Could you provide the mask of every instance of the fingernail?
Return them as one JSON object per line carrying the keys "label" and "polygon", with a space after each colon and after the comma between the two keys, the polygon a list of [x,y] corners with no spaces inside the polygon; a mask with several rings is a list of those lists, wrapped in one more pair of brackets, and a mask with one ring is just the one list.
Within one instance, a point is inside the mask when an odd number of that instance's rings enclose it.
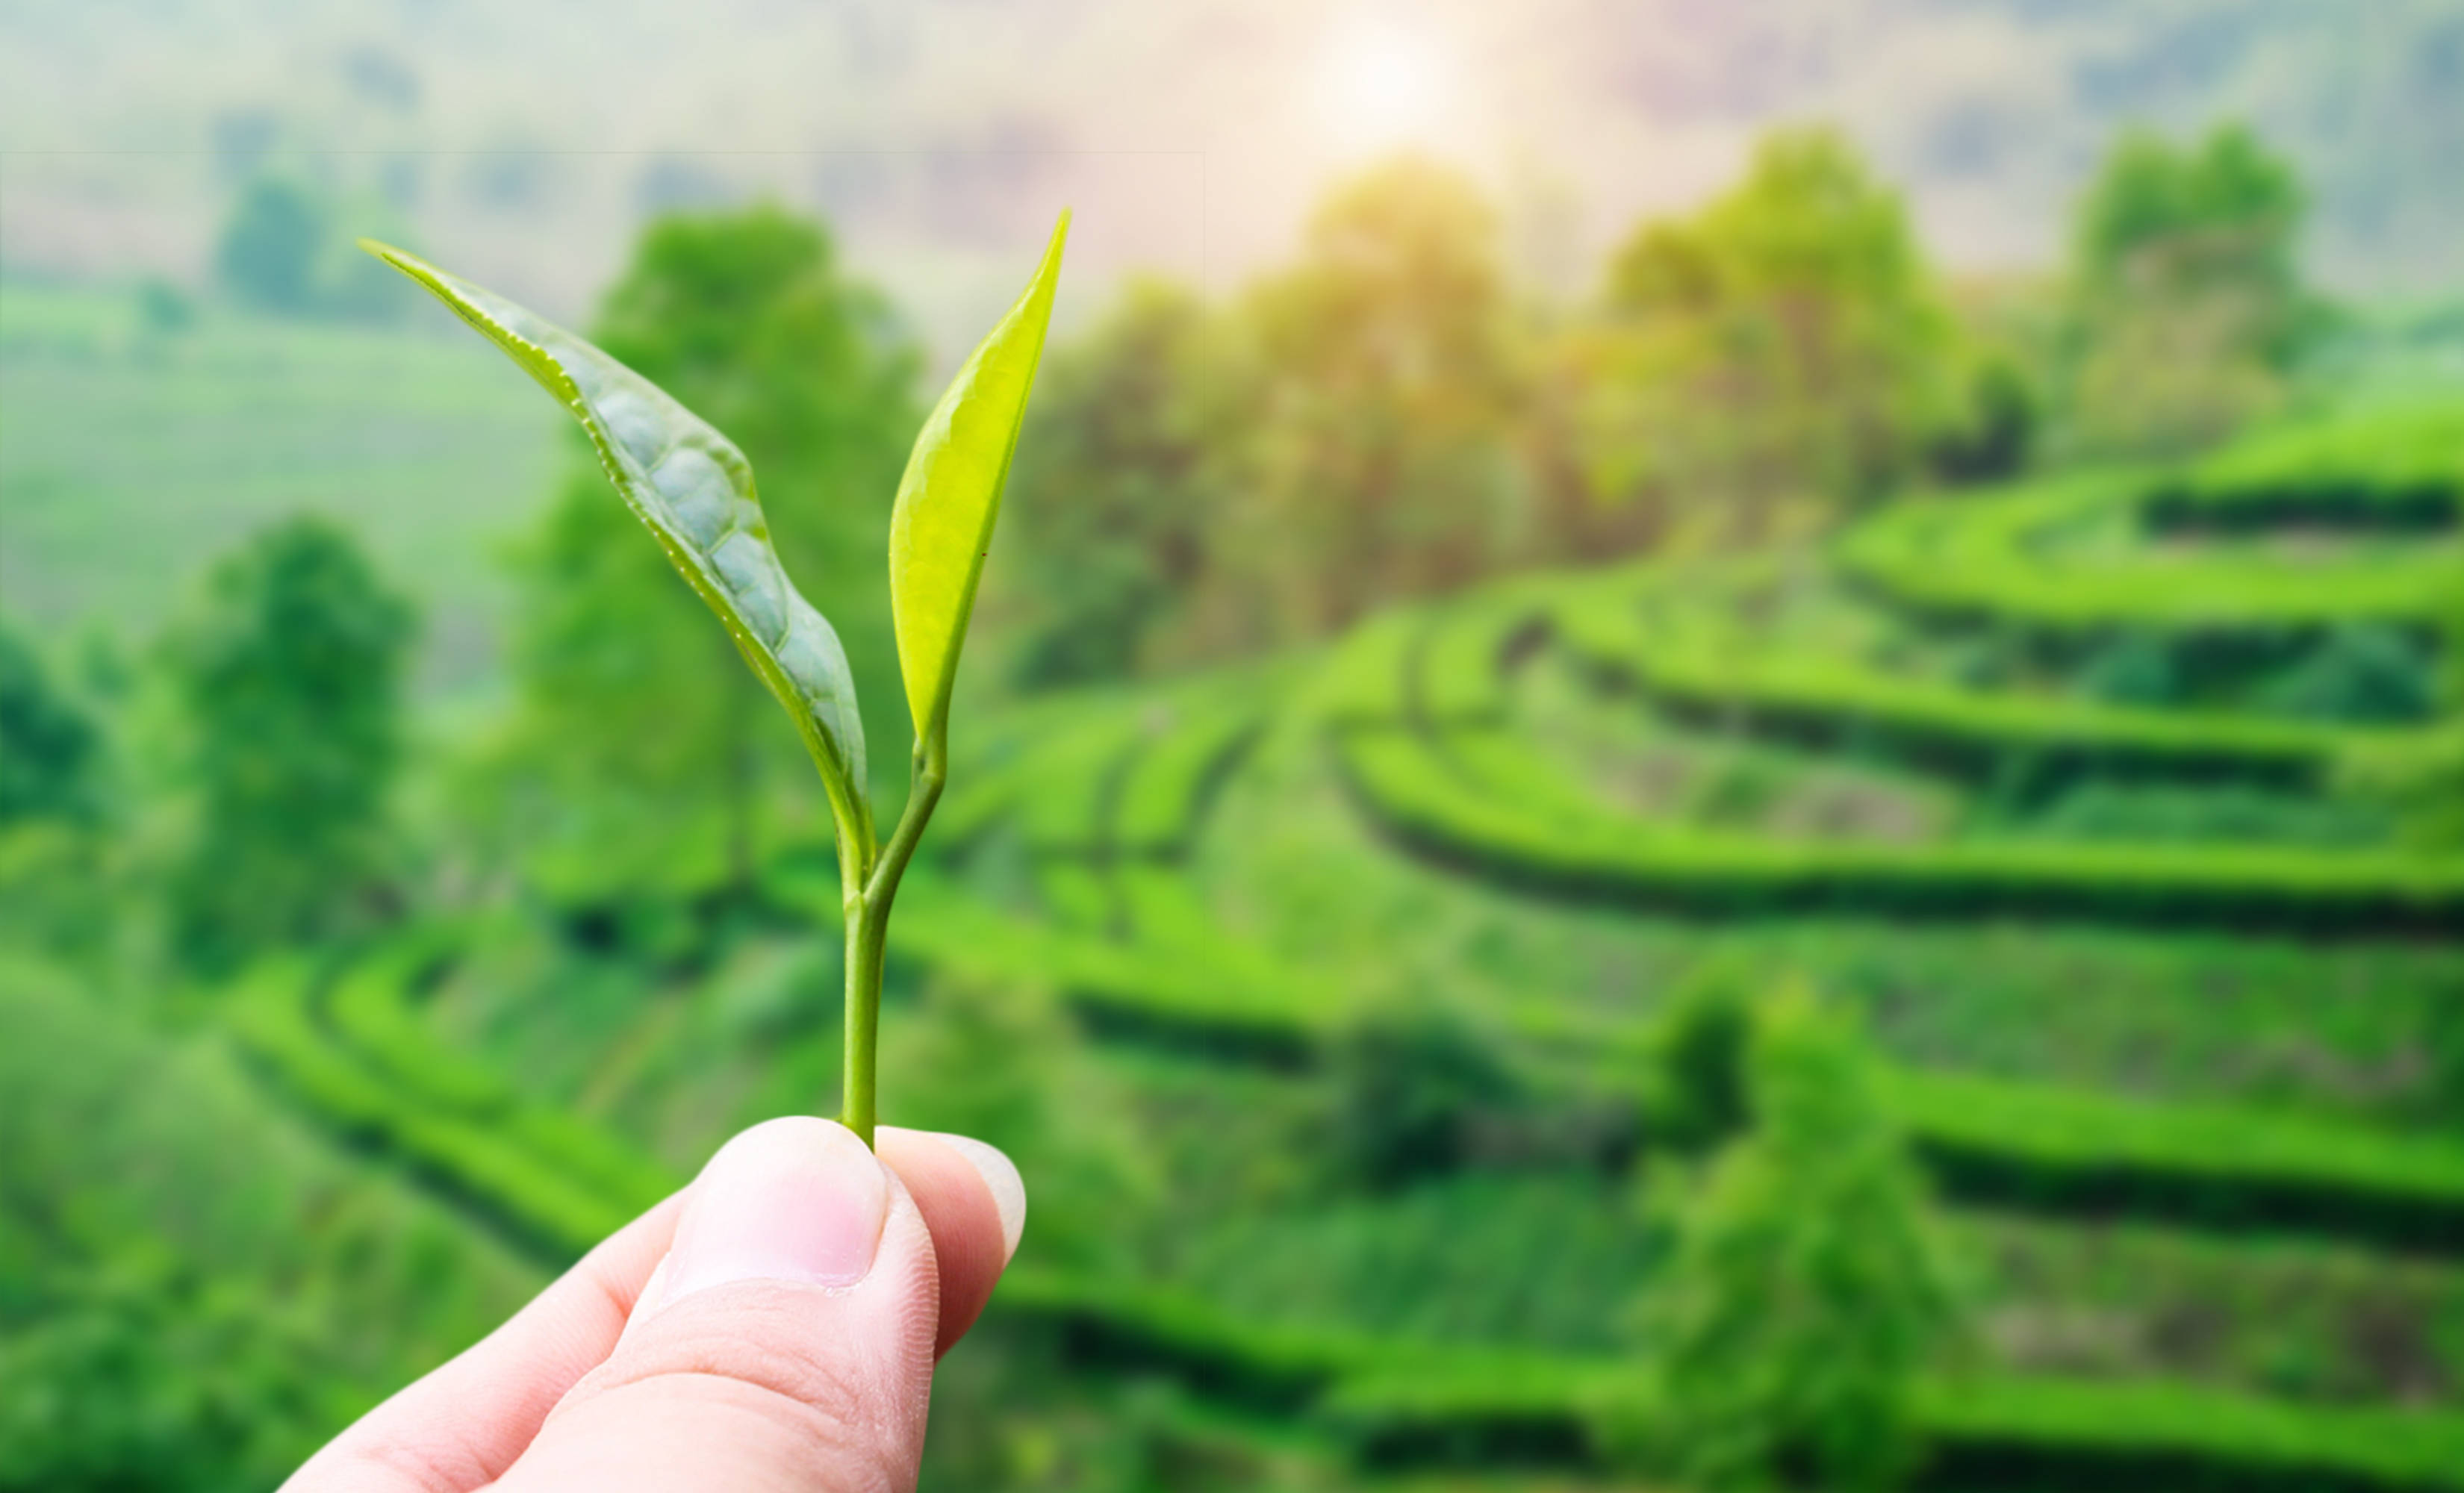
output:
{"label": "fingernail", "polygon": [[1022,1237],[1026,1216],[1026,1194],[1021,1175],[1007,1156],[998,1149],[974,1137],[944,1132],[932,1132],[959,1154],[979,1173],[994,1198],[1003,1231],[1006,1261],[1014,1256]]}
{"label": "fingernail", "polygon": [[713,1286],[749,1280],[773,1280],[829,1286],[850,1286],[868,1276],[877,1253],[888,1208],[887,1175],[870,1151],[850,1131],[833,1122],[802,1117],[768,1121],[733,1138],[714,1156],[697,1180],[673,1240],[661,1306]]}

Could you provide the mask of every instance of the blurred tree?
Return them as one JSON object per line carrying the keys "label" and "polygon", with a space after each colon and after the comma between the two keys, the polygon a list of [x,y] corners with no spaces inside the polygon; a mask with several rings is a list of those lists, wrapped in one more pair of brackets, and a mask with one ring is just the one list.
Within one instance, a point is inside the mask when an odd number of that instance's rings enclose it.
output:
{"label": "blurred tree", "polygon": [[326,316],[361,320],[385,319],[402,315],[409,304],[391,271],[356,249],[353,240],[360,234],[403,239],[397,212],[381,201],[360,198],[338,202],[321,190],[285,177],[262,176],[243,189],[217,239],[214,255],[215,274],[227,295],[252,309],[291,316]]}
{"label": "blurred tree", "polygon": [[328,227],[321,204],[303,186],[280,179],[260,177],[242,192],[216,243],[215,269],[223,287],[237,300],[255,309],[297,315],[311,311],[315,298],[315,274]]}
{"label": "blurred tree", "polygon": [[31,647],[10,627],[0,625],[0,828],[30,820],[83,821],[97,808],[95,775],[98,758],[98,734],[91,720],[55,683]]}
{"label": "blurred tree", "polygon": [[2099,450],[2164,453],[2213,441],[2282,399],[2282,376],[2321,320],[2319,304],[2302,284],[2297,251],[2306,202],[2294,169],[2244,128],[2229,125],[2195,145],[2178,146],[2138,130],[2122,136],[2079,208],[2072,270],[2072,409],[2081,442]]}
{"label": "blurred tree", "polygon": [[160,338],[173,337],[188,330],[195,321],[195,306],[189,296],[174,281],[160,275],[147,275],[138,283],[136,300],[141,325],[148,335]]}
{"label": "blurred tree", "polygon": [[1886,1486],[1905,1468],[1912,1451],[1907,1406],[1914,1379],[1945,1347],[1955,1321],[1954,1304],[1920,1179],[1876,1093],[1868,1060],[1854,1031],[1801,991],[1761,1004],[1746,1057],[1753,1128],[1719,1153],[1678,1217],[1676,1255],[1642,1296],[1642,1326],[1659,1372],[1659,1391],[1642,1421],[1627,1428],[1639,1457],[1704,1489],[1811,1486],[1840,1489]]}
{"label": "blurred tree", "polygon": [[[653,888],[749,886],[766,832],[820,811],[818,792],[795,734],[593,464],[578,470],[519,559],[522,600],[512,655],[519,705],[478,778],[487,823],[559,894],[589,899]],[[776,541],[797,581],[838,629],[854,672],[879,793],[903,790],[909,728],[890,629],[886,564],[890,505],[918,415],[911,391],[919,358],[876,293],[847,278],[823,230],[769,206],[736,212],[667,218],[651,226],[604,307],[593,340],[735,439],[754,464]]]}
{"label": "blurred tree", "polygon": [[1825,129],[1777,131],[1760,143],[1745,180],[1690,220],[1644,224],[1615,255],[1608,276],[1605,321],[1577,331],[1568,351],[1582,393],[1573,423],[1582,464],[1602,504],[1667,507],[1672,521],[1750,540],[1769,535],[1789,504],[1827,508],[1872,499],[1910,474],[1940,434],[1964,424],[1947,310],[1921,256],[1900,196],[1876,181],[1844,138]]}
{"label": "blurred tree", "polygon": [[2330,721],[2418,723],[2435,714],[2438,665],[2432,646],[2400,624],[2349,619],[2327,626],[2286,666],[2260,685],[2251,702],[2266,713]]}
{"label": "blurred tree", "polygon": [[1375,1189],[1388,1189],[1459,1170],[1474,1158],[1481,1131],[1522,1109],[1527,1097],[1517,1076],[1504,1064],[1494,1038],[1440,1010],[1403,1008],[1377,1012],[1344,1032],[1330,1059],[1336,1106],[1328,1130],[1328,1150],[1349,1176]]}
{"label": "blurred tree", "polygon": [[185,731],[185,767],[198,809],[171,888],[176,934],[186,955],[216,969],[265,944],[327,933],[347,920],[384,874],[385,802],[401,750],[401,677],[416,622],[410,604],[383,584],[350,536],[324,520],[303,516],[265,530],[211,571],[203,605],[165,638],[165,656]]}
{"label": "blurred tree", "polygon": [[1039,380],[1005,502],[1003,555],[991,577],[1018,637],[1011,672],[1029,689],[1121,677],[1135,671],[1149,642],[1207,566],[1209,532],[1228,490],[1223,466],[1232,438],[1208,399],[1222,393],[1218,332],[1204,307],[1188,292],[1165,281],[1134,281],[1096,327],[1050,358]]}
{"label": "blurred tree", "polygon": [[1308,637],[1339,627],[1395,599],[1441,592],[1500,567],[1528,546],[1519,415],[1524,397],[1492,210],[1464,178],[1429,161],[1408,157],[1375,169],[1335,192],[1313,216],[1299,264],[1255,287],[1240,310],[1247,362],[1237,376],[1245,403],[1229,416],[1246,434],[1240,472],[1244,501],[1223,541],[1221,577],[1242,591],[1268,637]]}
{"label": "blurred tree", "polygon": [[1707,1151],[1731,1139],[1749,1121],[1746,1059],[1753,1029],[1754,1002],[1749,991],[1749,973],[1729,960],[1716,960],[1689,973],[1665,1008],[1657,1015],[1645,1037],[1645,1141],[1690,1153]]}
{"label": "blurred tree", "polygon": [[2022,472],[2035,444],[2040,419],[2038,391],[2018,359],[2000,349],[1979,349],[1970,355],[1963,379],[1964,415],[1932,437],[1926,455],[1929,468],[1947,482],[1965,486],[2007,480]]}

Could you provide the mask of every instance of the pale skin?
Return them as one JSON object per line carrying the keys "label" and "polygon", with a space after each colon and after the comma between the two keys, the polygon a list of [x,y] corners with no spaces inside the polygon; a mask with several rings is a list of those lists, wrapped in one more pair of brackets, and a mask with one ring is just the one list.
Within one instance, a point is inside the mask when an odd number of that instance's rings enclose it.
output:
{"label": "pale skin", "polygon": [[693,1182],[609,1238],[486,1339],[387,1400],[327,1445],[284,1484],[285,1493],[636,1493],[680,1489],[905,1493],[915,1486],[935,1362],[975,1321],[1016,1247],[1026,1206],[1016,1170],[991,1147],[965,1138],[883,1127],[876,1155],[834,1121],[791,1117],[763,1123],[729,1141]]}

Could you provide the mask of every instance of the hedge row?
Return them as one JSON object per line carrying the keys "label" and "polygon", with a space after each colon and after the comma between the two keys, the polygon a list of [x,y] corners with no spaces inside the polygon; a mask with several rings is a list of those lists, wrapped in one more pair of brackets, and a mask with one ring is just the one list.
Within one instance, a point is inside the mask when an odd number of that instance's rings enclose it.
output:
{"label": "hedge row", "polygon": [[[1599,1462],[1604,1416],[1628,1416],[1649,1382],[1631,1365],[1510,1351],[1393,1344],[1354,1334],[1261,1325],[1168,1290],[1027,1271],[1014,1271],[996,1302],[1001,1315],[1046,1318],[1081,1359],[1174,1372],[1208,1396],[1282,1415],[1301,1414],[1332,1430],[1366,1462]],[[2304,1407],[2166,1386],[2004,1378],[1933,1386],[1920,1400],[1920,1425],[1935,1450],[1928,1483],[2017,1488],[2064,1485],[2404,1490],[2464,1489],[2464,1418]],[[421,1109],[421,1096],[388,1089],[383,1076],[328,1048],[310,1019],[314,972],[297,963],[268,968],[235,1000],[235,1019],[250,1047],[338,1125],[396,1150],[455,1192],[561,1254],[576,1253],[623,1221],[632,1209],[583,1181],[574,1186],[484,1127]],[[407,954],[390,961],[397,976],[412,963]]]}
{"label": "hedge row", "polygon": [[1217,675],[1164,693],[1113,692],[1079,696],[1076,712],[1050,716],[1050,729],[1038,736],[1008,733],[994,749],[970,757],[935,815],[933,845],[943,849],[961,848],[997,821],[1014,817],[1031,849],[1053,854],[1175,855],[1185,851],[1196,834],[1207,801],[1263,729],[1287,669],[1272,667]]}
{"label": "hedge row", "polygon": [[2358,730],[2222,713],[2153,710],[1969,691],[1951,684],[1892,674],[1852,656],[1809,654],[1720,642],[1701,631],[1672,626],[1665,607],[1645,617],[1634,580],[1613,585],[1570,588],[1551,611],[1556,636],[1572,652],[1680,716],[1719,720],[1798,745],[1831,747],[1845,739],[1876,742],[1924,763],[1969,777],[1988,776],[2015,756],[2057,768],[2213,779],[2222,774],[2304,787],[2325,779],[2345,753],[2374,742],[2409,740],[2417,732]]}
{"label": "hedge row", "polygon": [[1126,712],[1111,715],[1095,715],[1061,732],[1009,772],[1021,781],[1011,810],[1030,847],[1040,852],[1077,853],[1099,845],[1121,788],[1137,757],[1147,748],[1146,734],[1137,714]]}
{"label": "hedge row", "polygon": [[2159,480],[2146,472],[2110,472],[2053,481],[1998,497],[1969,496],[1896,506],[1852,531],[1838,546],[1837,559],[1847,572],[1905,606],[1942,615],[2007,617],[2064,632],[2101,632],[2128,625],[2187,629],[2306,626],[2350,619],[2431,620],[2452,604],[2459,582],[2457,560],[2440,547],[2418,548],[2403,556],[2318,565],[2280,564],[2241,558],[2063,562],[2029,552],[2030,540],[2040,531],[2137,501]]}
{"label": "hedge row", "polygon": [[1303,699],[1309,715],[1336,725],[1387,724],[1410,719],[1414,707],[1411,696],[1419,653],[1428,626],[1428,613],[1421,608],[1397,607],[1382,611],[1344,635],[1310,679]]}
{"label": "hedge row", "polygon": [[2464,1487],[2464,1416],[2421,1411],[2300,1405],[2159,1382],[2126,1383],[2013,1376],[1934,1386],[1922,1399],[1920,1416],[1935,1451],[1923,1482],[1930,1487],[2029,1493],[2131,1487],[2186,1493],[2422,1493]]}
{"label": "hedge row", "polygon": [[424,1097],[396,1088],[387,1075],[336,1046],[317,1024],[311,1008],[322,981],[319,972],[304,961],[283,961],[256,971],[231,998],[231,1023],[245,1049],[286,1088],[347,1138],[392,1153],[441,1189],[463,1199],[523,1244],[558,1262],[573,1259],[634,1216],[635,1208],[603,1194],[591,1178],[576,1178],[505,1136],[494,1122],[436,1111]]}
{"label": "hedge row", "polygon": [[1561,577],[1503,582],[1451,601],[1432,616],[1418,649],[1409,661],[1411,718],[1423,726],[1501,723],[1507,718],[1506,670],[1518,647],[1544,626],[1552,594],[1565,583]]}
{"label": "hedge row", "polygon": [[1132,763],[1118,796],[1109,841],[1119,852],[1143,855],[1176,855],[1186,851],[1196,838],[1211,797],[1265,728],[1268,706],[1249,688],[1224,688],[1174,702],[1161,734]]}
{"label": "hedge row", "polygon": [[1561,771],[1503,732],[1457,731],[1433,741],[1404,731],[1361,729],[1334,735],[1337,762],[1356,800],[1388,833],[1424,855],[1484,873],[1502,883],[1555,894],[1724,914],[1840,910],[1942,916],[2013,912],[2134,921],[2221,923],[2278,932],[2417,932],[2452,929],[2464,914],[2464,864],[2400,851],[2336,854],[2266,846],[2124,845],[1979,841],[1919,845],[1849,842],[1793,842],[1674,826],[1626,816],[1563,784]]}
{"label": "hedge row", "polygon": [[[2357,1128],[2256,1111],[2155,1104],[1973,1075],[1887,1068],[1881,1088],[1900,1122],[1954,1200],[2053,1214],[2145,1218],[2206,1230],[2277,1229],[2437,1254],[2464,1254],[2464,1149]],[[1088,1015],[1100,1035],[1284,1068],[1311,1065],[1347,1020],[1344,994],[1223,934],[1190,898],[1184,881],[1160,868],[1124,868],[1111,893],[1135,936],[1127,943],[1056,930],[998,912],[925,875],[902,896],[895,946],[907,955],[989,978],[1049,981]],[[1573,1017],[1554,1002],[1536,1000],[1499,1014],[1523,1038],[1561,1049],[1606,1050],[1634,1034],[1614,1017]]]}
{"label": "hedge row", "polygon": [[525,1103],[515,1087],[495,1068],[438,1040],[415,1010],[411,998],[417,983],[465,946],[469,933],[449,925],[431,925],[407,934],[358,962],[333,984],[322,1012],[333,1036],[405,1098],[417,1101],[426,1111],[482,1126],[539,1163],[635,1213],[656,1202],[677,1185],[671,1174],[598,1128],[563,1111]]}
{"label": "hedge row", "polygon": [[1340,726],[1411,722],[1426,726],[1497,722],[1507,714],[1503,670],[1521,633],[1546,614],[1548,596],[1560,580],[1521,578],[1434,604],[1395,608],[1380,613],[1346,635],[1316,672],[1305,699],[1312,715]]}
{"label": "hedge row", "polygon": [[[1195,956],[1188,948],[1155,948],[1068,932],[1005,913],[949,887],[926,867],[910,870],[893,914],[892,957],[940,966],[982,978],[1042,981],[1065,995],[1095,1020],[1120,1031],[1227,1057],[1287,1065],[1308,1062],[1314,1044],[1340,1010],[1331,994],[1301,978],[1257,978],[1254,962]],[[836,884],[813,877],[774,879],[771,890],[781,901],[835,916]]]}
{"label": "hedge row", "polygon": [[2240,442],[2159,483],[2150,498],[2150,517],[2161,526],[2176,522],[2243,524],[2295,521],[2364,521],[2423,529],[2453,526],[2464,494],[2464,405],[2444,403],[2333,417],[2272,431]]}
{"label": "hedge row", "polygon": [[[1646,1366],[1633,1362],[1561,1357],[1509,1350],[1389,1343],[1319,1329],[1265,1327],[1165,1291],[1021,1270],[1005,1281],[994,1309],[1004,1316],[1042,1319],[1057,1327],[1083,1362],[1174,1372],[1212,1397],[1322,1426],[1369,1466],[1538,1464],[1595,1470],[1608,1461],[1607,1445],[1642,1420],[1654,1390]],[[1930,1449],[1920,1486],[2020,1490],[2086,1487],[2191,1493],[2206,1489],[2413,1493],[2464,1489],[2464,1416],[2305,1405],[2167,1384],[1982,1374],[1923,1385],[1914,1409],[1919,1432]]]}
{"label": "hedge row", "polygon": [[1886,1100],[1945,1188],[1961,1200],[2078,1215],[2128,1216],[2224,1231],[2263,1228],[2357,1239],[2409,1253],[2464,1254],[2464,1147],[2272,1113],[2114,1099],[2099,1093],[1945,1072],[1888,1069],[1881,1086]]}

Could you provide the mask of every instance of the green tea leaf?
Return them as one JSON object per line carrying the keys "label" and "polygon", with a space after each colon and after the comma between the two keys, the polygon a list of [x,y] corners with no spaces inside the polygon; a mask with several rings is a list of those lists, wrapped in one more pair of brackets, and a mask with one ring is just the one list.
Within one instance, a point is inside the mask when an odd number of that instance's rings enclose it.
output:
{"label": "green tea leaf", "polygon": [[656,386],[594,346],[516,304],[389,246],[363,239],[361,246],[428,289],[562,402],[585,429],[611,482],[687,581],[719,619],[752,668],[795,720],[842,816],[854,816],[860,841],[870,840],[865,806],[865,748],[851,677],[842,645],[831,626],[788,580],[770,541],[749,465],[736,446]]}
{"label": "green tea leaf", "polygon": [[1006,476],[1045,339],[1069,220],[1065,210],[1053,231],[1045,256],[1029,286],[961,368],[924,425],[896,493],[890,549],[893,619],[903,678],[919,740],[934,740],[945,732],[951,689]]}

